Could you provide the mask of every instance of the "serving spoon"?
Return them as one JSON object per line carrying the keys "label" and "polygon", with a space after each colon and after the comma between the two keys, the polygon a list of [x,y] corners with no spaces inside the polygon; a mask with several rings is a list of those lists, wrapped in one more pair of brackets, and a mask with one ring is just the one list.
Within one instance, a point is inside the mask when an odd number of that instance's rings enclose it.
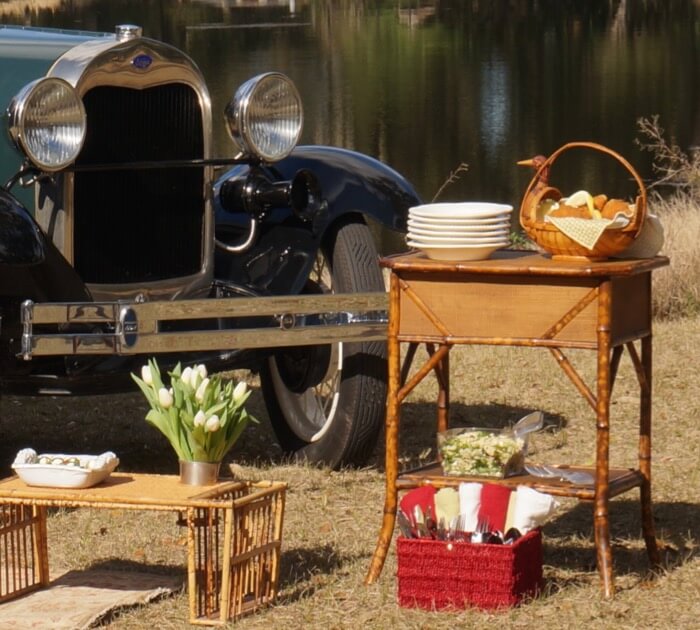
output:
{"label": "serving spoon", "polygon": [[507,434],[511,434],[516,438],[522,438],[527,434],[542,429],[544,422],[544,415],[542,411],[535,411],[523,417],[511,428],[503,429],[502,433]]}

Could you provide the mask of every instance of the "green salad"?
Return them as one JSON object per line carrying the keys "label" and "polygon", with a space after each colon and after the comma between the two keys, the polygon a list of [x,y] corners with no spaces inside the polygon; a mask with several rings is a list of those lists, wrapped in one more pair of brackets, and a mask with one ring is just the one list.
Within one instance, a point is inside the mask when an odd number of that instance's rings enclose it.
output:
{"label": "green salad", "polygon": [[506,435],[482,430],[466,430],[460,433],[444,435],[439,441],[439,445],[444,473],[450,475],[474,475],[502,477],[510,468],[517,468],[517,462],[522,463],[524,444],[524,440]]}

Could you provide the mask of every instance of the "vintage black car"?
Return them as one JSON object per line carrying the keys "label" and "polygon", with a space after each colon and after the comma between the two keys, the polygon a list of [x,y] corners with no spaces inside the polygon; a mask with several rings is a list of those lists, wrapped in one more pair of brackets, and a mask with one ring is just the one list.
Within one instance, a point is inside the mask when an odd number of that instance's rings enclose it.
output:
{"label": "vintage black car", "polygon": [[264,397],[276,435],[285,452],[333,466],[364,463],[376,443],[384,412],[386,296],[369,221],[397,230],[405,228],[406,210],[420,201],[411,185],[391,168],[365,155],[332,147],[298,146],[303,116],[299,94],[289,78],[273,72],[254,77],[237,90],[223,116],[236,148],[229,157],[213,157],[211,100],[201,73],[189,56],[169,45],[143,37],[139,27],[125,24],[110,35],[0,26],[0,96],[7,95],[8,146],[0,149],[0,383],[5,393],[81,394],[134,389],[127,376],[154,355],[162,365],[205,361],[212,369],[247,368],[259,370]]}

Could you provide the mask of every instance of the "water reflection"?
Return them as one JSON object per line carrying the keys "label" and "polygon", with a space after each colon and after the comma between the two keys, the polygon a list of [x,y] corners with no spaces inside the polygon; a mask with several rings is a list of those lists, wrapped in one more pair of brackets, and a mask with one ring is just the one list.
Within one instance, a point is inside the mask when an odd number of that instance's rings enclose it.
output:
{"label": "water reflection", "polygon": [[480,110],[481,128],[480,139],[484,146],[486,159],[493,163],[497,161],[497,157],[507,142],[508,124],[511,116],[510,109],[511,97],[509,93],[508,69],[504,60],[500,58],[498,53],[494,53],[494,57],[483,64],[480,70]]}
{"label": "water reflection", "polygon": [[[306,106],[305,142],[347,146],[380,158],[405,174],[428,199],[460,161],[469,163],[469,171],[446,191],[444,199],[487,199],[517,204],[530,175],[514,167],[515,160],[550,152],[569,140],[596,140],[626,155],[644,175],[650,176],[649,157],[634,146],[637,117],[658,114],[668,133],[684,148],[700,142],[700,121],[697,110],[699,84],[698,2],[687,0],[518,0],[380,0],[264,0],[185,0],[175,3],[164,0],[86,0],[31,2],[10,1],[0,4],[0,19],[6,22],[111,31],[117,22],[141,23],[145,34],[183,48],[198,62],[210,85],[215,112],[221,112],[236,85],[255,74],[272,69],[288,73],[298,85]],[[585,188],[622,194],[630,177],[602,158],[583,154],[557,164],[556,181],[564,191]],[[228,156],[232,147],[220,124],[214,150]]]}

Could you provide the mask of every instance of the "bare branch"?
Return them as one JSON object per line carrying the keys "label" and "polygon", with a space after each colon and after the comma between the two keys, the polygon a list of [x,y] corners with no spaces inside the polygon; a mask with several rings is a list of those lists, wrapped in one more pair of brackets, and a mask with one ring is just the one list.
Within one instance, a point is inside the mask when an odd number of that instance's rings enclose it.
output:
{"label": "bare branch", "polygon": [[434,203],[437,199],[448,186],[460,179],[460,174],[468,171],[468,164],[461,162],[455,170],[451,171],[447,179],[443,183],[438,190],[432,199]]}
{"label": "bare branch", "polygon": [[659,125],[659,118],[657,114],[649,118],[639,118],[636,125],[644,140],[636,139],[635,143],[643,150],[653,154],[652,170],[658,177],[649,187],[657,187],[663,185],[671,185],[692,190],[700,187],[700,155],[697,151],[693,151],[689,154],[685,152],[671,139],[670,141],[665,138],[665,130]]}

